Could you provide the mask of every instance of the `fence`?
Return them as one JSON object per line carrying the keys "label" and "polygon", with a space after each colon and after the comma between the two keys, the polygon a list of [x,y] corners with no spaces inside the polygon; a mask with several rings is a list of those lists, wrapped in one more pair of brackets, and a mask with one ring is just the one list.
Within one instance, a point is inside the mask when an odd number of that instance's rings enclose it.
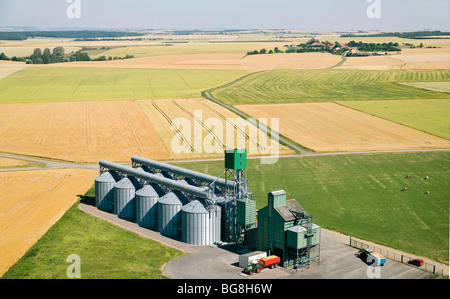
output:
{"label": "fence", "polygon": [[405,254],[392,251],[380,246],[374,245],[370,245],[354,239],[350,235],[350,246],[355,248],[362,249],[369,249],[375,252],[379,253],[388,259],[403,263],[427,272],[431,274],[430,278],[440,277],[444,275],[444,270],[437,267],[433,264],[428,263],[424,261],[423,265],[419,267],[408,263],[411,259],[416,259],[417,257],[410,255]]}

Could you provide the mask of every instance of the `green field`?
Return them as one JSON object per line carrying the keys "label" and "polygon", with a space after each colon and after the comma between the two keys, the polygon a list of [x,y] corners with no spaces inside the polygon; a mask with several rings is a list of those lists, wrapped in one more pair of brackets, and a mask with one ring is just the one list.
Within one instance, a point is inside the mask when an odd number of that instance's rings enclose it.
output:
{"label": "green field", "polygon": [[[323,227],[429,258],[448,263],[449,251],[449,227],[450,153],[446,152],[363,155],[309,157],[280,159],[275,165],[262,165],[259,160],[248,160],[247,175],[258,209],[267,205],[267,194],[272,191],[283,189],[288,193],[288,199],[295,198],[314,218],[314,222]],[[201,162],[189,164],[179,164],[183,167],[219,176],[224,170],[223,162]],[[403,187],[408,187],[408,192],[401,191]],[[413,176],[409,179],[405,179],[408,174]],[[425,180],[424,176],[429,176],[430,180]]]}
{"label": "green field", "polygon": [[222,101],[230,105],[245,104],[315,102],[348,101],[420,99],[450,99],[450,94],[420,89],[399,84],[396,82],[434,81],[432,82],[448,81],[450,77],[450,71],[446,70],[422,71],[406,71],[398,70],[378,71],[325,69],[327,70],[277,70],[259,73],[246,78],[228,87],[214,91],[213,94]]}
{"label": "green field", "polygon": [[[81,258],[81,279],[148,279],[167,278],[162,273],[161,268],[163,264],[183,253],[175,249],[164,246],[157,242],[141,237],[136,234],[118,227],[108,222],[89,215],[77,208],[78,201],[20,260],[3,275],[3,279],[67,279],[66,271],[70,264],[66,260],[69,255],[76,254]],[[85,196],[90,197],[95,196],[93,188]]]}
{"label": "green field", "polygon": [[431,100],[414,100],[378,101],[348,101],[338,102],[339,104],[377,116],[400,124],[432,134],[450,140],[450,99]]}
{"label": "green field", "polygon": [[201,91],[209,88],[223,85],[249,73],[244,71],[210,70],[173,70],[151,69],[105,68],[52,67],[44,67],[32,66],[0,80],[0,103],[60,102],[77,101],[110,100],[170,99],[201,97]]}

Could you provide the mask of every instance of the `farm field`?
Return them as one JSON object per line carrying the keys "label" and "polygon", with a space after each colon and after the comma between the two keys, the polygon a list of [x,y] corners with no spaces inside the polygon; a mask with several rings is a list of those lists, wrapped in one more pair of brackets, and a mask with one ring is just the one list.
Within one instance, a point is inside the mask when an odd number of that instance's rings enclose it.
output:
{"label": "farm field", "polygon": [[450,93],[450,81],[446,81],[448,82],[419,82],[399,83],[405,85],[406,85],[418,88],[423,89],[441,92],[445,92]]}
{"label": "farm field", "polygon": [[164,99],[169,98],[188,98],[199,97],[202,91],[211,87],[220,86],[244,76],[249,72],[236,70],[231,71],[223,70],[175,70],[115,68],[104,69],[100,68],[44,67],[33,66],[0,80],[0,103],[64,102],[106,100]]}
{"label": "farm field", "polygon": [[[248,123],[241,119],[243,128],[234,126],[239,124],[237,115],[218,105],[203,99],[128,101],[80,102],[11,104],[2,104],[0,112],[0,151],[84,163],[98,162],[101,158],[124,163],[134,154],[158,160],[222,157],[225,145],[231,147],[242,143],[247,147],[252,155],[260,155],[269,154],[276,150],[281,154],[291,154],[295,152],[277,143],[268,142],[264,133],[255,131],[255,136],[251,135]],[[182,131],[188,130],[190,141],[185,144],[189,149],[186,154],[183,145],[180,152],[173,152],[172,141],[178,133],[171,124],[176,118],[185,118],[192,129],[181,128]],[[199,125],[205,145],[212,145],[203,149],[201,140],[199,148],[194,140],[194,125]],[[202,119],[194,120],[194,110],[200,110]],[[227,142],[227,126],[231,126],[232,139]],[[220,122],[223,132],[214,126],[214,121]],[[217,142],[206,139],[209,137],[217,137]],[[215,118],[211,124],[206,123],[208,118]],[[194,144],[197,153],[190,151]]]}
{"label": "farm field", "polygon": [[77,200],[77,195],[82,194],[91,186],[98,173],[94,171],[62,169],[63,170],[46,170],[11,172],[0,172],[0,245],[0,276],[21,257],[53,224],[57,222],[60,218]]}
{"label": "farm field", "polygon": [[412,100],[390,101],[350,101],[338,102],[339,104],[383,118],[412,128],[416,129],[450,140],[450,128],[449,124],[450,106],[450,99],[441,99],[435,100],[432,99],[428,100]]}
{"label": "farm field", "polygon": [[406,49],[402,51],[400,55],[393,55],[392,58],[399,60],[405,64],[401,69],[408,70],[422,70],[426,69],[430,70],[437,69],[450,69],[450,53],[448,48],[438,48],[436,49]]}
{"label": "farm field", "polygon": [[27,67],[29,66],[23,63],[4,62],[0,61],[0,79],[4,78]]}
{"label": "farm field", "polygon": [[[222,159],[224,150],[228,148],[247,148],[250,156],[273,154],[294,154],[294,151],[274,141],[269,140],[265,133],[257,129],[232,112],[210,101],[200,98],[198,99],[170,100],[158,100],[138,101],[138,103],[156,130],[173,159],[192,159],[217,157]],[[187,128],[175,121],[180,118],[185,119]],[[194,134],[198,130],[202,130],[202,134]],[[182,141],[174,136],[183,136]]]}
{"label": "farm field", "polygon": [[384,71],[364,70],[329,69],[325,70],[274,70],[256,74],[246,78],[231,86],[214,91],[212,95],[229,105],[310,102],[351,101],[373,100],[428,99],[435,99],[450,98],[449,94],[424,90],[398,84],[396,82],[439,82],[448,81],[450,77],[450,70],[416,71],[388,70]]}
{"label": "farm field", "polygon": [[[162,273],[161,268],[168,261],[184,253],[156,242],[120,228],[115,225],[87,214],[78,208],[79,200],[74,203],[55,225],[50,228],[43,237],[36,242],[17,263],[12,266],[2,278],[7,279],[67,279],[66,271],[69,264],[66,260],[70,254],[77,254],[81,259],[81,279],[154,279],[167,278]],[[92,200],[95,196],[93,187],[89,192],[84,195],[83,200]]]}
{"label": "farm field", "polygon": [[254,71],[278,69],[319,69],[332,67],[341,61],[341,56],[325,53],[302,53],[254,55],[246,56],[244,52],[237,54],[205,54],[183,55],[157,56],[152,56],[121,60],[103,61],[74,62],[62,63],[55,65],[49,65],[49,67],[55,66],[60,67],[85,67],[108,68],[142,68],[175,69],[206,69],[229,70],[243,70]]}
{"label": "farm field", "polygon": [[[293,141],[317,152],[367,151],[444,148],[450,148],[450,141],[376,117],[333,103],[299,103],[295,104],[238,105],[234,107],[256,118],[280,118],[280,133]],[[395,113],[396,109],[392,109],[390,113]]]}
{"label": "farm field", "polygon": [[[313,217],[314,222],[323,227],[407,252],[437,260],[448,264],[449,250],[449,215],[448,202],[450,153],[446,152],[383,154],[285,158],[272,165],[263,165],[257,160],[248,160],[247,175],[253,195],[257,202],[257,210],[267,205],[267,194],[272,191],[283,189],[287,192],[288,199],[296,199]],[[181,163],[177,165],[198,171],[214,174],[223,173],[223,164],[219,162],[197,162],[195,163]],[[405,192],[401,191],[404,186],[409,189]],[[425,180],[424,176],[429,176],[430,180]],[[411,178],[405,179],[409,173]]]}
{"label": "farm field", "polygon": [[5,104],[1,104],[0,115],[0,151],[28,155],[45,157],[62,160],[78,162],[96,162],[100,159],[110,159],[114,161],[129,161],[132,154],[138,154],[156,159],[169,159],[170,156],[148,118],[141,110],[137,103],[130,101],[118,102],[111,101],[107,102],[79,102],[57,103]]}
{"label": "farm field", "polygon": [[370,70],[381,70],[400,69],[404,64],[403,62],[393,58],[393,54],[388,56],[380,56],[358,57],[346,57],[346,61],[340,66],[336,69],[349,69]]}

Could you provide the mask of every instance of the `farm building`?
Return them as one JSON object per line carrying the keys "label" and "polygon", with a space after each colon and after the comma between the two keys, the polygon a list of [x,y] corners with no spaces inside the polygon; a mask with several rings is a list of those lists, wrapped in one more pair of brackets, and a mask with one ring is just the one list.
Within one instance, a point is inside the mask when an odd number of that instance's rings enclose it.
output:
{"label": "farm building", "polygon": [[298,203],[295,199],[286,200],[286,192],[282,190],[270,192],[268,195],[268,205],[258,211],[258,250],[269,251],[273,254],[280,256],[283,266],[295,264],[301,261],[307,261],[318,258],[320,254],[320,227],[311,222],[312,218]]}
{"label": "farm building", "polygon": [[286,200],[286,192],[280,191],[269,192],[268,206],[258,211],[246,178],[247,156],[246,150],[233,149],[225,151],[225,167],[224,178],[209,175],[160,162],[135,156],[131,158],[134,167],[129,167],[104,160],[99,161],[101,174],[96,180],[96,205],[99,209],[114,213],[120,218],[135,222],[142,227],[158,231],[161,235],[194,245],[210,245],[222,242],[230,242],[252,249],[256,249],[280,256],[282,265],[286,266],[303,261],[319,258],[320,228],[311,222],[312,217],[294,200]]}

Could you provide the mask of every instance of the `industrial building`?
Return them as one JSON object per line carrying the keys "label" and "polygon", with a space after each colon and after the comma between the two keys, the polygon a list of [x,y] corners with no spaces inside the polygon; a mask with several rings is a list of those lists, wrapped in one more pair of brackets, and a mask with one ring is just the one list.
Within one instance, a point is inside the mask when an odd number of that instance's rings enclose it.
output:
{"label": "industrial building", "polygon": [[268,205],[256,212],[256,202],[252,196],[246,175],[247,161],[247,150],[234,149],[225,151],[225,172],[218,177],[137,156],[131,158],[132,168],[104,160],[99,160],[100,174],[95,180],[95,204],[98,209],[115,214],[120,218],[136,222],[139,226],[160,232],[161,235],[194,245],[209,245],[225,242],[233,243],[251,249],[256,249],[280,256],[282,265],[285,266],[320,258],[320,227],[312,223],[312,217],[294,200],[286,200],[286,191],[271,191],[268,196]]}

